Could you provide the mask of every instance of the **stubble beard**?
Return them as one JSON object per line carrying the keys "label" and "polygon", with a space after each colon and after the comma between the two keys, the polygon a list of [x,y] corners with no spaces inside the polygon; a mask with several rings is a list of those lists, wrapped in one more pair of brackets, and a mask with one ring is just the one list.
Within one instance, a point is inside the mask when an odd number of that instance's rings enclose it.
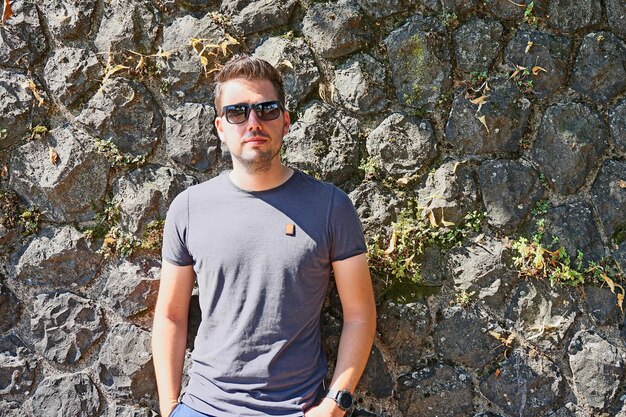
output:
{"label": "stubble beard", "polygon": [[275,151],[271,149],[264,151],[255,151],[253,155],[247,158],[243,154],[234,156],[244,169],[250,174],[260,173],[269,171],[272,167],[274,163],[274,159],[278,157],[281,151],[282,143],[281,146]]}

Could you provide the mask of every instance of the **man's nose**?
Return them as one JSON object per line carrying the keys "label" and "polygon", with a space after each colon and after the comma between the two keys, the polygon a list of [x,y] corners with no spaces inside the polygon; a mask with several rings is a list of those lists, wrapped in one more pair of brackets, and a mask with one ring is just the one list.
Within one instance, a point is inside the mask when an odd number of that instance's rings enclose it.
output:
{"label": "man's nose", "polygon": [[251,107],[249,116],[247,122],[247,129],[250,130],[258,130],[262,129],[262,125],[261,121],[253,108],[252,109]]}

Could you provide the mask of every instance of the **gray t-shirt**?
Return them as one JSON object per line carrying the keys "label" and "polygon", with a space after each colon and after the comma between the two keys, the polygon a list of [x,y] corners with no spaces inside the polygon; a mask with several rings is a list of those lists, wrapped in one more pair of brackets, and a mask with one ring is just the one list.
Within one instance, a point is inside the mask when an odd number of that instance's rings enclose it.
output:
{"label": "gray t-shirt", "polygon": [[356,211],[346,194],[333,185],[319,181],[295,170],[290,179],[276,188],[259,192],[249,192],[236,187],[225,174],[191,187],[176,197],[168,211],[163,240],[163,259],[175,265],[193,265],[199,288],[202,321],[196,337],[189,383],[181,400],[189,406],[210,416],[303,416],[303,410],[312,405],[317,390],[327,371],[326,359],[322,349],[320,331],[320,315],[334,261],[345,259],[367,251]]}

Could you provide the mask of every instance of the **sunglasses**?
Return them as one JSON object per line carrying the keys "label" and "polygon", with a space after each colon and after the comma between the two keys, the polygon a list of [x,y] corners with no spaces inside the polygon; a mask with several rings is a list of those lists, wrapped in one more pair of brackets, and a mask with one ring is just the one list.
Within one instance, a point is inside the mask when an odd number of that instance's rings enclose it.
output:
{"label": "sunglasses", "polygon": [[279,101],[268,101],[263,103],[247,104],[243,103],[223,106],[222,112],[228,122],[232,124],[240,124],[247,121],[252,108],[260,120],[265,121],[269,121],[277,119],[280,115],[283,107]]}

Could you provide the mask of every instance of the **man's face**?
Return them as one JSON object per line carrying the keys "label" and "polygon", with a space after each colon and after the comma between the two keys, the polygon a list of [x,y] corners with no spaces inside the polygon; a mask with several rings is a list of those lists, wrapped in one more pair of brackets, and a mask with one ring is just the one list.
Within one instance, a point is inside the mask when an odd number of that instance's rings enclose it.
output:
{"label": "man's face", "polygon": [[[280,151],[283,142],[282,138],[288,131],[290,124],[290,118],[288,112],[282,110],[280,116],[274,120],[264,121],[260,119],[254,110],[250,110],[249,118],[241,124],[230,124],[224,115],[215,119],[215,124],[220,139],[226,143],[233,158],[233,164],[239,163],[250,172],[266,171],[280,164]],[[271,101],[278,99],[275,89],[271,82],[267,80],[232,79],[222,85],[221,107],[236,104],[253,104]]]}

